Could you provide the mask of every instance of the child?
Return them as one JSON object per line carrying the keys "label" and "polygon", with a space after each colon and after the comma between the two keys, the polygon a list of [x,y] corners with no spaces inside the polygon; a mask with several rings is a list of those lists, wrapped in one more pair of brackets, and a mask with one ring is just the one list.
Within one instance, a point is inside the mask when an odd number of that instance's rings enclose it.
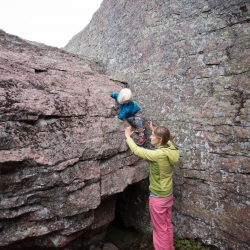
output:
{"label": "child", "polygon": [[139,140],[137,144],[139,145],[143,145],[146,140],[145,133],[144,135],[144,130],[145,130],[143,125],[141,108],[133,101],[132,100],[132,93],[130,89],[126,88],[125,88],[121,90],[119,94],[118,93],[114,93],[110,94],[111,97],[117,100],[119,106],[120,112],[120,114],[116,117],[122,120],[126,118],[130,124],[135,126],[136,127],[136,131],[134,131],[139,133]]}

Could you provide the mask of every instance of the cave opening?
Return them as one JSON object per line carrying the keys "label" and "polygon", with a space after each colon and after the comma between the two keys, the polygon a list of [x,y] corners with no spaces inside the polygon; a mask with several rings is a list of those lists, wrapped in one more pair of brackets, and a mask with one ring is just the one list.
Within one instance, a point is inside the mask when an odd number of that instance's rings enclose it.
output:
{"label": "cave opening", "polygon": [[111,221],[107,230],[106,241],[113,244],[120,250],[124,249],[129,250],[148,249],[148,250],[152,249],[153,250],[152,235],[149,228],[150,220],[148,210],[148,178],[137,183],[132,184],[128,186],[125,190],[117,195],[115,213],[115,217],[113,221]]}

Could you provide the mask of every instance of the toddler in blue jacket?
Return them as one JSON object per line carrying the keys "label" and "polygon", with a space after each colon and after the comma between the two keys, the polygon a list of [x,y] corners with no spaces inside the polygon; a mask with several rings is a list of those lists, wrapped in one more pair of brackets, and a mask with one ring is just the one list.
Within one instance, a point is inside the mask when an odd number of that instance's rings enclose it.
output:
{"label": "toddler in blue jacket", "polygon": [[120,112],[120,114],[116,117],[122,120],[125,119],[132,125],[136,127],[136,131],[134,131],[139,133],[139,140],[137,144],[140,145],[144,144],[144,143],[146,139],[144,132],[145,129],[144,129],[142,117],[142,113],[141,109],[132,99],[132,93],[130,89],[126,88],[124,88],[119,93],[114,93],[110,94],[111,97],[117,100],[119,106]]}

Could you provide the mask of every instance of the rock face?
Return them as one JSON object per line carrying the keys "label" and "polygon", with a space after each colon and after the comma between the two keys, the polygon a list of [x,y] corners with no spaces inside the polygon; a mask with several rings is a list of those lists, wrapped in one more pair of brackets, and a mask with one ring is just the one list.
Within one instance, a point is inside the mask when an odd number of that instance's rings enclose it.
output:
{"label": "rock face", "polygon": [[118,91],[125,86],[121,82],[113,81],[97,72],[99,68],[96,63],[88,59],[70,54],[62,50],[40,44],[32,44],[17,37],[11,36],[0,30],[0,162],[0,249],[27,249],[27,247],[46,248],[62,248],[69,243],[73,244],[70,249],[79,249],[104,238],[108,223],[114,219],[116,198],[116,193],[123,191],[128,185],[146,178],[148,174],[148,164],[134,156],[128,151],[124,138],[124,123],[114,117],[118,113],[117,106],[113,99],[109,97],[109,93]]}
{"label": "rock face", "polygon": [[143,107],[144,114],[156,123],[167,125],[176,136],[175,142],[179,145],[182,152],[181,162],[175,170],[175,194],[174,217],[175,233],[181,237],[201,238],[205,243],[215,245],[221,249],[250,249],[250,195],[250,143],[249,116],[250,110],[250,5],[249,0],[191,0],[162,1],[156,0],[127,0],[104,0],[99,10],[95,14],[90,24],[81,32],[73,37],[64,49],[72,53],[95,57],[103,68],[103,72],[111,78],[128,83],[135,96],[135,100]]}

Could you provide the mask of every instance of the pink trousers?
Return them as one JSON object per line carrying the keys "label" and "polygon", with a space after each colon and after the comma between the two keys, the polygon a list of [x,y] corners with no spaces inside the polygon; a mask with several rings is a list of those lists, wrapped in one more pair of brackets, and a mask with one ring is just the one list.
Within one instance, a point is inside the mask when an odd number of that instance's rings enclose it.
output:
{"label": "pink trousers", "polygon": [[149,199],[149,207],[150,213],[153,229],[153,242],[155,250],[174,250],[173,229],[171,218],[173,201],[173,195],[163,198],[155,198],[150,196]]}

